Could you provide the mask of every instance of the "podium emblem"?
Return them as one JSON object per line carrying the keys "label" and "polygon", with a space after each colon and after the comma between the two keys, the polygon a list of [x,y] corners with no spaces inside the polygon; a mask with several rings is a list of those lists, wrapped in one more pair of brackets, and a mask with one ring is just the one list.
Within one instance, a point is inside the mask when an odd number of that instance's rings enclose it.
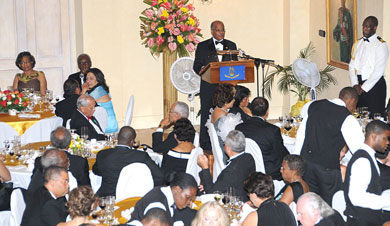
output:
{"label": "podium emblem", "polygon": [[224,66],[220,67],[220,81],[228,81],[241,80],[245,80],[245,65],[235,65],[231,66]]}

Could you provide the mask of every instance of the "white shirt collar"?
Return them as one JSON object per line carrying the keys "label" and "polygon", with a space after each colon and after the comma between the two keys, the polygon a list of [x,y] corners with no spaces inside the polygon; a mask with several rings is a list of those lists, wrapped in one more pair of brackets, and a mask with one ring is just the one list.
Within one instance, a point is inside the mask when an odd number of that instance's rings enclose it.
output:
{"label": "white shirt collar", "polygon": [[213,37],[212,37],[214,45],[215,45],[215,43],[216,41],[221,42],[225,39],[217,40]]}
{"label": "white shirt collar", "polygon": [[371,42],[368,43],[372,43],[376,38],[377,40],[378,35],[376,34],[373,35],[367,39]]}
{"label": "white shirt collar", "polygon": [[167,199],[168,205],[171,211],[171,215],[173,216],[173,211],[171,207],[171,206],[175,204],[174,201],[174,199],[172,191],[170,186],[165,186],[167,187],[162,187],[160,188],[162,192],[166,197]]}
{"label": "white shirt collar", "polygon": [[338,98],[336,98],[329,101],[337,105],[346,107],[346,105],[344,101]]}
{"label": "white shirt collar", "polygon": [[234,156],[233,156],[230,158],[227,160],[231,162],[231,161],[245,153],[245,151],[244,151],[240,153]]}
{"label": "white shirt collar", "polygon": [[375,155],[376,151],[365,143],[363,143],[361,149],[365,150],[370,156],[374,163],[374,165],[375,165],[378,172],[380,175],[380,170],[376,160]]}

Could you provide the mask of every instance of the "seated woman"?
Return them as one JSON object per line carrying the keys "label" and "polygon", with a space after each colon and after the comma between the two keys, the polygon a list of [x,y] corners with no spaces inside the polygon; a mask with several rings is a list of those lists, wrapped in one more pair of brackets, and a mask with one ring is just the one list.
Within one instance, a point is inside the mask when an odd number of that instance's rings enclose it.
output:
{"label": "seated woman", "polygon": [[71,221],[57,224],[57,226],[78,226],[82,224],[88,224],[95,225],[90,221],[89,216],[94,209],[96,208],[97,198],[93,192],[90,186],[83,185],[76,188],[71,191],[69,195],[69,199],[66,205],[68,209],[69,214],[72,219]]}
{"label": "seated woman", "polygon": [[250,199],[254,206],[258,208],[257,211],[250,213],[247,217],[242,224],[242,226],[265,225],[296,225],[296,221],[294,216],[289,207],[285,203],[277,201],[273,199],[274,191],[274,187],[272,178],[270,175],[266,175],[260,172],[256,172],[251,174],[250,174],[244,183],[244,188],[248,193]]}
{"label": "seated woman", "polygon": [[[229,109],[233,106],[235,99],[234,101],[235,90],[233,85],[225,83],[221,83],[223,84],[219,84],[214,93],[213,98],[213,103],[215,107],[211,112],[210,118],[211,122],[214,126],[218,137],[219,144],[222,150],[224,150],[224,142],[227,135],[230,131],[235,129],[235,126],[242,122],[241,117],[239,113],[235,114],[229,113]],[[223,154],[223,161],[226,162],[227,158],[225,154]]]}
{"label": "seated woman", "polygon": [[235,98],[234,96],[235,101],[232,108],[231,108],[229,112],[234,114],[239,113],[240,113],[242,120],[245,121],[251,117],[252,117],[252,113],[248,106],[249,104],[250,90],[246,87],[239,85],[238,85],[235,87],[236,91]]}
{"label": "seated woman", "polygon": [[79,97],[80,93],[79,83],[76,80],[72,79],[67,79],[64,83],[63,87],[64,91],[63,97],[66,98],[56,104],[55,107],[55,114],[63,119],[63,125],[65,128],[68,119],[72,118],[74,112],[76,111],[77,107],[76,105],[78,97]]}
{"label": "seated woman", "polygon": [[118,125],[116,117],[111,99],[111,96],[109,92],[109,88],[106,84],[103,72],[96,68],[90,68],[86,73],[86,82],[83,84],[81,93],[83,94],[87,93],[94,98],[97,104],[102,107],[106,110],[108,116],[108,120],[106,130],[105,128],[105,133],[112,133],[118,131]]}
{"label": "seated woman", "polygon": [[202,205],[191,224],[191,226],[208,226],[212,225],[219,226],[229,226],[230,224],[228,215],[225,209],[215,201],[210,201],[212,202],[206,202],[208,203]]}
{"label": "seated woman", "polygon": [[281,190],[275,199],[285,203],[289,205],[293,202],[297,203],[298,198],[303,194],[309,192],[309,186],[302,178],[305,172],[305,163],[302,157],[298,155],[286,155],[283,159],[282,166],[280,171],[284,180],[286,184]]}
{"label": "seated woman", "polygon": [[13,89],[22,92],[24,88],[32,88],[36,91],[39,91],[41,95],[45,95],[47,87],[47,83],[45,75],[42,71],[37,71],[33,70],[36,62],[34,57],[32,56],[30,52],[22,52],[18,54],[15,64],[18,68],[24,72],[16,74],[13,83]]}
{"label": "seated woman", "polygon": [[168,179],[173,172],[185,172],[186,170],[188,160],[190,156],[191,152],[195,147],[192,142],[193,142],[195,134],[195,130],[193,126],[190,121],[186,118],[181,118],[175,122],[173,132],[174,136],[178,143],[178,145],[171,150],[164,154],[161,167],[165,174]]}

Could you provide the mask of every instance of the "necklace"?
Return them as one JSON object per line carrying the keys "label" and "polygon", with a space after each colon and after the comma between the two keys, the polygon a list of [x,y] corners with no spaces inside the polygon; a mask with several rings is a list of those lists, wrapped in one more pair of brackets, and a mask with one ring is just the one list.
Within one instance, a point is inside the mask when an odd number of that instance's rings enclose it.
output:
{"label": "necklace", "polygon": [[228,113],[228,110],[223,109],[225,108],[219,108],[218,106],[218,108],[227,113]]}

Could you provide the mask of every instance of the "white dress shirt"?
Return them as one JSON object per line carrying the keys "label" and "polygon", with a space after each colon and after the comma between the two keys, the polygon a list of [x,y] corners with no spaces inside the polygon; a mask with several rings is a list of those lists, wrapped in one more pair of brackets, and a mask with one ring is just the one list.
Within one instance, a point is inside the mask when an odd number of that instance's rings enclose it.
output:
{"label": "white dress shirt", "polygon": [[[378,195],[371,193],[367,192],[368,185],[370,184],[371,178],[371,165],[368,159],[364,158],[358,158],[353,164],[351,168],[349,191],[348,195],[352,204],[356,206],[377,210],[381,209],[385,207],[390,207],[390,197],[383,195]],[[380,176],[380,172],[375,156],[375,151],[371,147],[364,143],[361,148],[367,152],[370,156],[375,165],[375,169]]]}
{"label": "white dress shirt", "polygon": [[[213,36],[212,40],[213,38],[213,43],[215,47],[216,50],[218,51],[222,51],[223,49],[223,45],[220,43],[218,43],[218,45],[215,44],[216,40],[217,41]],[[222,61],[222,57],[224,56],[221,55],[217,55],[219,62],[220,62]],[[224,39],[220,40],[219,41],[219,42],[224,41],[222,40]]]}
{"label": "white dress shirt", "polygon": [[362,38],[354,44],[352,52],[352,56],[351,60],[349,64],[349,72],[351,83],[351,87],[358,84],[357,74],[362,76],[362,81],[366,80],[362,85],[362,89],[366,92],[370,91],[373,87],[379,80],[384,74],[389,53],[388,48],[385,42],[381,42],[378,38],[378,34],[374,34],[366,41]]}
{"label": "white dress shirt", "polygon": [[88,117],[84,115],[81,111],[77,109],[88,121],[94,128],[98,134],[104,134],[104,132],[100,129],[98,125],[94,123],[91,119],[88,119]]}
{"label": "white dress shirt", "polygon": [[[364,142],[364,137],[361,126],[355,117],[351,115],[348,115],[343,122],[341,128],[341,132],[346,143],[350,150],[354,153],[359,149]],[[293,154],[299,155],[301,151],[305,139],[306,125],[308,118],[308,110],[312,101],[304,105],[301,111],[301,115],[303,119],[301,123],[297,132],[296,138],[295,149]],[[329,101],[333,103],[340,106],[346,106],[343,100],[339,99],[340,98],[336,98]]]}

